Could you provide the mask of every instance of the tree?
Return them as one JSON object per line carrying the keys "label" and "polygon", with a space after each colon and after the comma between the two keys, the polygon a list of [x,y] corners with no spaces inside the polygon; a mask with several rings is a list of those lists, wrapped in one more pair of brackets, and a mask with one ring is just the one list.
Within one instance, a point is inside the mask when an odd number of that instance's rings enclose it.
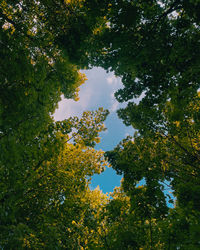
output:
{"label": "tree", "polygon": [[[141,249],[199,249],[199,196],[200,192],[199,171],[199,82],[199,16],[200,2],[195,0],[146,1],[111,0],[107,1],[91,0],[87,1],[77,0],[64,1],[58,0],[47,0],[42,2],[22,0],[0,2],[0,55],[2,59],[0,65],[0,141],[1,145],[0,162],[0,233],[0,247],[7,249],[39,248],[60,249],[64,248],[77,249]],[[117,112],[126,125],[131,125],[138,131],[133,138],[129,137],[124,140],[114,149],[106,154],[115,171],[124,175],[122,186],[115,190],[111,200],[97,189],[93,191],[89,189],[89,180],[94,173],[100,173],[105,162],[104,153],[93,148],[99,141],[98,133],[105,129],[103,124],[108,112],[101,109],[95,112],[85,112],[80,120],[76,117],[59,122],[53,122],[52,115],[62,94],[68,98],[78,99],[79,86],[85,81],[85,76],[78,71],[82,68],[88,68],[94,66],[100,66],[122,78],[124,88],[116,92],[116,98],[121,102],[128,101],[127,107]],[[175,208],[169,209],[166,200],[166,187],[171,190],[176,200]],[[134,98],[139,98],[138,102],[134,104]],[[137,186],[141,181],[145,183],[141,186]]]}
{"label": "tree", "polygon": [[[90,203],[83,198],[87,196],[90,200],[89,179],[92,174],[102,172],[103,152],[97,152],[92,148],[99,141],[98,132],[105,130],[103,123],[108,113],[102,109],[96,112],[85,112],[82,119],[72,118],[65,121],[55,123],[51,117],[62,94],[67,98],[73,98],[77,101],[79,87],[86,79],[84,75],[79,72],[80,66],[85,67],[89,65],[87,61],[82,62],[86,52],[84,40],[93,32],[101,21],[105,5],[102,0],[102,6],[98,11],[92,10],[93,3],[89,1],[85,6],[82,1],[44,1],[39,4],[35,1],[0,1],[0,22],[1,26],[0,37],[1,48],[0,53],[1,58],[0,95],[0,141],[1,145],[0,162],[1,193],[0,198],[1,205],[0,209],[1,227],[0,246],[7,248],[40,248],[47,247],[56,248],[69,246],[73,249],[81,248],[84,240],[79,241],[80,235],[78,229],[73,225],[83,223],[85,212],[89,213]],[[101,197],[100,193],[94,192],[97,196]],[[84,229],[80,230],[84,235]]]}
{"label": "tree", "polygon": [[[148,117],[156,123],[160,121],[160,113],[167,100],[171,100],[180,110],[189,103],[191,99],[196,94],[199,87],[199,59],[198,55],[199,47],[199,27],[198,29],[199,16],[197,12],[199,5],[198,1],[165,1],[119,1],[110,1],[109,8],[106,17],[107,25],[97,34],[91,40],[93,43],[89,57],[91,64],[102,67],[109,71],[113,71],[115,75],[121,77],[124,88],[117,91],[115,95],[119,102],[129,101],[127,108],[119,110],[118,114],[123,120],[126,125],[132,125],[143,133],[143,126]],[[133,104],[133,98],[143,98],[138,104]]]}
{"label": "tree", "polygon": [[[133,205],[133,197],[124,192],[123,185],[123,180],[122,182],[122,187],[116,188],[112,194],[112,198],[107,205],[105,205],[103,214],[105,223],[104,248],[107,249],[166,249],[161,247],[163,246],[162,237],[160,237],[161,225],[159,225],[159,221],[165,221],[165,220],[152,217],[146,217],[138,213],[138,207]],[[136,189],[139,193],[142,189],[144,191],[145,187],[138,186]],[[139,196],[135,197],[138,198]]]}
{"label": "tree", "polygon": [[[77,241],[81,234],[84,234],[85,227],[89,227],[89,232],[91,226],[83,223],[85,214],[92,213],[89,200],[93,193],[89,189],[89,184],[91,176],[95,173],[102,173],[105,162],[103,151],[98,151],[92,148],[98,140],[98,133],[106,129],[103,124],[109,111],[101,109],[95,112],[85,112],[82,119],[74,118],[70,118],[66,121],[50,124],[48,131],[45,131],[31,142],[31,148],[30,152],[25,152],[25,159],[22,165],[11,169],[7,168],[1,168],[1,220],[1,229],[0,246],[7,248],[17,247],[20,249],[24,247],[33,248],[49,247],[54,248],[70,247],[75,250],[83,244],[84,239]],[[77,231],[76,223],[81,225],[81,232]],[[102,202],[105,197],[96,191],[98,196],[103,198]],[[38,150],[34,151],[36,147],[41,151],[38,157]],[[68,135],[72,130],[72,136]]]}
{"label": "tree", "polygon": [[[186,241],[182,242],[178,235],[176,245],[162,240],[163,247],[173,247],[196,248],[199,243],[194,241],[193,237],[196,233],[199,221],[198,215],[199,173],[199,132],[198,123],[199,99],[198,95],[199,83],[198,53],[199,49],[199,14],[197,14],[199,7],[199,1],[120,1],[110,1],[106,19],[107,23],[102,30],[91,38],[91,42],[95,46],[91,46],[90,57],[91,64],[102,67],[109,71],[113,71],[116,76],[120,76],[124,85],[123,89],[117,91],[115,95],[119,102],[128,102],[127,107],[118,111],[118,115],[126,125],[131,125],[139,132],[135,137],[125,140],[111,152],[107,152],[111,165],[120,173],[124,175],[123,188],[132,201],[131,205],[137,212],[139,217],[148,217],[156,219],[161,231],[165,231],[170,228],[169,218],[175,218],[172,224],[181,231],[181,224],[175,222],[178,216],[180,220],[187,224],[184,234],[188,236]],[[168,214],[163,190],[168,185],[174,192],[177,207],[174,211],[175,217],[172,216],[173,212]],[[137,182],[145,179],[145,186],[140,189],[136,188]],[[184,215],[188,212],[188,217],[184,220]],[[150,246],[156,248],[155,242]],[[139,98],[136,103],[134,98]]]}
{"label": "tree", "polygon": [[[42,131],[47,131],[49,124],[53,122],[51,116],[55,110],[62,94],[69,98],[77,98],[78,87],[86,80],[85,76],[78,71],[78,67],[70,62],[68,58],[54,42],[58,34],[58,30],[54,30],[52,24],[52,19],[58,8],[50,1],[39,5],[34,1],[1,1],[0,8],[0,17],[1,29],[0,33],[1,45],[0,54],[1,58],[0,97],[0,140],[1,146],[0,161],[2,166],[6,165],[8,169],[17,168],[24,165],[23,161],[27,154],[34,152],[32,141],[37,140],[37,138]],[[65,19],[65,25],[69,17],[64,11],[58,18]],[[51,13],[54,7],[55,12]],[[55,24],[54,27],[59,28]]]}
{"label": "tree", "polygon": [[[146,224],[146,220],[156,222],[156,226],[162,234],[157,234],[159,240],[164,250],[168,246],[173,247],[194,248],[199,246],[199,242],[194,239],[194,235],[197,235],[199,220],[199,162],[199,114],[199,94],[181,111],[185,118],[177,120],[176,106],[169,100],[162,113],[162,123],[154,125],[154,129],[149,131],[145,130],[145,134],[138,134],[137,132],[133,138],[129,137],[123,141],[113,150],[106,153],[111,164],[116,171],[124,176],[124,180],[122,186],[127,195],[130,196],[131,206],[137,216]],[[169,201],[176,204],[174,209],[168,210],[166,200],[168,196]],[[152,232],[152,249],[156,248],[156,242]],[[166,189],[173,191],[174,198],[169,196]],[[139,188],[137,184],[143,181],[144,185]],[[187,240],[181,240],[184,234]]]}

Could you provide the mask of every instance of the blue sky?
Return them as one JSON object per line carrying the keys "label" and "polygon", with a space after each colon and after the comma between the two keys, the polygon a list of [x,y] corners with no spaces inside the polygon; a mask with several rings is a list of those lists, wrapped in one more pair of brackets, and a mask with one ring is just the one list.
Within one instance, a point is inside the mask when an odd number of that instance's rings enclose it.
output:
{"label": "blue sky", "polygon": [[[108,130],[100,134],[101,139],[101,143],[96,146],[96,149],[101,149],[105,151],[111,150],[123,139],[128,135],[133,135],[134,131],[132,127],[126,127],[118,117],[117,118],[116,110],[125,105],[118,103],[114,96],[114,94],[117,89],[122,88],[122,84],[120,78],[116,78],[112,73],[106,73],[106,71],[100,68],[93,68],[93,69],[81,72],[85,73],[88,79],[80,88],[79,96],[80,100],[76,102],[70,99],[62,99],[53,117],[57,120],[63,120],[71,116],[81,116],[82,113],[87,110],[95,110],[101,107],[108,109],[110,113],[105,123]],[[101,190],[105,193],[108,192],[112,192],[115,186],[120,186],[120,181],[122,176],[116,175],[116,172],[111,168],[107,168],[103,173],[99,175],[95,175],[92,179],[91,187],[94,188],[99,185]]]}
{"label": "blue sky", "polygon": [[[107,129],[106,131],[100,134],[101,142],[97,144],[96,149],[101,149],[104,151],[112,150],[117,144],[127,136],[134,134],[134,129],[131,127],[126,127],[122,122],[117,116],[116,111],[121,107],[126,106],[126,104],[122,104],[118,103],[114,96],[116,90],[123,87],[120,78],[116,78],[112,73],[106,73],[106,71],[101,68],[93,68],[93,69],[81,72],[85,73],[88,79],[80,88],[79,96],[80,100],[76,102],[70,99],[64,99],[60,102],[56,111],[54,115],[55,120],[63,120],[71,116],[81,116],[84,111],[89,110],[95,110],[101,107],[108,109],[110,113],[105,122]],[[113,192],[114,187],[120,186],[120,181],[122,176],[117,175],[115,171],[111,168],[107,168],[104,172],[99,175],[94,175],[92,179],[91,188],[95,189],[98,185],[104,193]],[[144,95],[143,93],[140,98],[133,100],[137,103]],[[172,194],[171,195],[169,191],[164,192],[170,194],[171,197],[174,198]],[[174,206],[168,203],[169,208]],[[141,182],[140,185],[141,185],[145,182]]]}

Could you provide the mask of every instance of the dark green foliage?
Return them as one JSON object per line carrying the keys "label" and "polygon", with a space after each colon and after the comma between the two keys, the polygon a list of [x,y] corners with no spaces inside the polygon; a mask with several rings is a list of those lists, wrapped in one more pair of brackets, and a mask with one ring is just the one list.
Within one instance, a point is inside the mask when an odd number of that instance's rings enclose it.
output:
{"label": "dark green foliage", "polygon": [[[200,216],[199,212],[200,206],[200,132],[200,101],[199,97],[200,61],[200,34],[199,30],[200,12],[200,0],[177,0],[145,1],[111,0],[107,1],[93,0],[84,1],[80,0],[63,1],[59,0],[47,0],[38,2],[33,0],[9,1],[2,0],[0,6],[0,180],[0,248],[5,249],[167,249],[200,249]],[[117,173],[123,175],[122,186],[114,190],[110,200],[98,190],[89,190],[89,180],[94,173],[100,173],[106,163],[102,152],[93,148],[99,141],[98,133],[105,130],[103,123],[108,114],[107,110],[100,109],[94,112],[84,112],[82,118],[70,118],[64,121],[55,122],[52,116],[62,95],[77,100],[79,87],[85,80],[85,76],[79,72],[79,68],[89,68],[93,66],[99,66],[121,77],[124,87],[114,94],[119,102],[128,102],[126,108],[118,110],[118,114],[125,124],[138,130],[136,134],[123,140],[116,148],[106,153],[108,160]],[[166,198],[173,204],[174,208],[169,208]],[[173,197],[166,192],[173,192]]]}
{"label": "dark green foliage", "polygon": [[[127,108],[120,110],[118,114],[127,125],[133,124],[141,133],[145,129],[149,130],[149,126],[145,128],[145,123],[150,119],[148,126],[155,122],[159,125],[161,117],[161,111],[167,100],[171,100],[180,109],[184,108],[196,93],[199,86],[199,29],[195,10],[192,15],[190,8],[198,8],[199,4],[198,1],[168,1],[122,1],[110,1],[110,8],[107,14],[107,22],[110,24],[95,38],[99,40],[97,45],[99,48],[91,52],[90,56],[95,65],[101,66],[108,70],[113,71],[118,76],[122,77],[124,88],[117,91],[115,95],[119,102],[130,101]],[[143,94],[143,98],[139,104],[133,104],[131,99],[140,97]]]}

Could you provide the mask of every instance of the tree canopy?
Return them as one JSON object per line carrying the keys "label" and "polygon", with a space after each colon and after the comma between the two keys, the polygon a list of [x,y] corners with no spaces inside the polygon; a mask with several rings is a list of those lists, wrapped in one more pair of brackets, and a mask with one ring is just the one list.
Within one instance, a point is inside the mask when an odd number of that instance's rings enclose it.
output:
{"label": "tree canopy", "polygon": [[[200,27],[200,0],[189,0],[132,1],[126,0],[47,0],[43,1],[29,0],[2,0],[0,4],[0,189],[0,249],[172,249],[200,249],[200,243],[200,163],[200,98],[199,85],[200,71]],[[109,112],[100,107],[97,111],[85,111],[81,118],[71,117],[62,121],[54,121],[53,114],[62,95],[78,101],[79,86],[85,82],[86,77],[80,70],[94,67],[98,66],[112,72],[122,79],[123,88],[114,93],[118,101],[127,103],[125,108],[118,110],[118,115],[123,121],[125,125],[132,126],[136,131],[135,135],[127,137],[112,150],[105,153],[95,149],[95,145],[100,142],[99,133],[105,130],[104,122]],[[120,185],[110,196],[101,192],[98,188],[92,191],[89,185],[94,173],[100,174],[107,164],[124,176]],[[168,195],[167,190],[173,193]]]}

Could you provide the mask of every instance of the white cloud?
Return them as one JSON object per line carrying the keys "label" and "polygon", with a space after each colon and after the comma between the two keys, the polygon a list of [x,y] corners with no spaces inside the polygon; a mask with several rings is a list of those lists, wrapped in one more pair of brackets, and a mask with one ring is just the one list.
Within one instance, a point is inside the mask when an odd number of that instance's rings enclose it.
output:
{"label": "white cloud", "polygon": [[84,84],[80,86],[79,97],[80,98],[76,103],[74,100],[68,99],[64,99],[62,96],[62,100],[59,103],[58,108],[55,113],[54,116],[55,120],[63,120],[71,116],[80,116],[84,111],[89,110],[93,110],[97,109],[102,106],[105,108],[108,108],[108,103],[110,90],[107,85],[106,78],[108,75],[105,70],[99,68],[95,68],[91,70],[83,71],[87,76],[88,79],[85,84]]}
{"label": "white cloud", "polygon": [[106,79],[108,84],[112,84],[114,82],[115,78],[114,76],[111,76]]}
{"label": "white cloud", "polygon": [[87,110],[94,110],[100,108],[98,107],[103,107],[109,109],[112,114],[119,108],[124,105],[118,103],[114,95],[117,90],[122,87],[122,84],[120,78],[115,76],[113,73],[106,73],[106,71],[100,68],[93,68],[95,69],[83,71],[87,76],[88,79],[85,84],[81,85],[79,95],[80,100],[76,102],[70,99],[66,99],[65,100],[63,96],[58,106],[59,106],[54,115],[55,120],[63,120],[71,116],[78,116],[80,117],[83,112]]}
{"label": "white cloud", "polygon": [[115,100],[115,96],[114,95],[115,91],[111,92],[110,96],[111,100]]}
{"label": "white cloud", "polygon": [[114,101],[112,104],[111,109],[110,107],[110,112],[114,112],[118,109],[119,105],[118,101]]}
{"label": "white cloud", "polygon": [[54,119],[57,120],[63,120],[71,116],[72,116],[78,115],[77,109],[75,103],[75,101],[70,99],[71,100],[67,99],[62,98],[62,99],[59,103],[58,108],[55,112],[54,115]]}
{"label": "white cloud", "polygon": [[112,91],[110,94],[110,101],[111,105],[109,110],[112,114],[112,112],[116,112],[117,110],[120,106],[120,104],[116,99],[114,95],[115,91]]}
{"label": "white cloud", "polygon": [[62,120],[67,118],[71,116],[80,116],[83,112],[89,108],[91,101],[93,93],[93,89],[89,89],[84,89],[80,92],[79,97],[80,99],[77,101],[75,101],[71,99],[65,99],[63,96],[62,99],[59,103],[58,108],[55,113],[54,116],[55,120]]}
{"label": "white cloud", "polygon": [[120,78],[117,77],[113,74],[112,74],[106,78],[106,80],[108,84],[113,86],[113,88],[118,89],[122,84]]}

